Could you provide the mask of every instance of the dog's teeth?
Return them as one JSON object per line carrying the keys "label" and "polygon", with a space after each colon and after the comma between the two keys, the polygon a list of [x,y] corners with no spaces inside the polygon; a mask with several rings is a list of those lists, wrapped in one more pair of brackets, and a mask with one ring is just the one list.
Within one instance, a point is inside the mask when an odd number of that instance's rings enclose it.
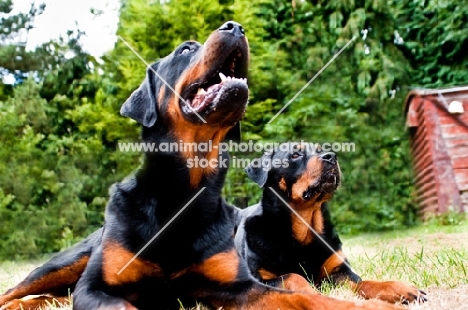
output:
{"label": "dog's teeth", "polygon": [[206,92],[203,88],[199,88],[196,95],[204,95]]}
{"label": "dog's teeth", "polygon": [[222,82],[224,82],[228,79],[227,78],[223,73],[219,72],[219,77],[220,77]]}

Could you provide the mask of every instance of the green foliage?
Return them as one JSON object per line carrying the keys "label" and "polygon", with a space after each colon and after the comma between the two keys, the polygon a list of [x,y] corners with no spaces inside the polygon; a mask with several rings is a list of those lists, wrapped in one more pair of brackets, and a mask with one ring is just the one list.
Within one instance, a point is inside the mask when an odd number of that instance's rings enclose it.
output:
{"label": "green foliage", "polygon": [[397,5],[398,19],[401,26],[398,30],[403,42],[401,48],[412,65],[413,85],[425,87],[443,87],[468,84],[468,78],[466,71],[468,64],[468,29],[466,25],[468,21],[468,13],[466,9],[466,4],[462,1],[429,1],[401,0],[393,2]]}
{"label": "green foliage", "polygon": [[[28,82],[15,89],[15,96],[7,101],[0,104],[0,137],[3,148],[0,152],[0,164],[3,172],[0,176],[0,210],[2,242],[0,244],[0,257],[4,257],[7,253],[20,255],[57,250],[65,227],[69,228],[77,235],[81,235],[86,229],[85,211],[87,206],[79,199],[78,194],[82,186],[79,172],[69,163],[73,160],[71,156],[62,156],[58,158],[54,149],[46,146],[46,133],[50,132],[49,121],[45,112],[46,101],[39,97],[39,86],[32,82]],[[53,142],[66,143],[65,139]]]}

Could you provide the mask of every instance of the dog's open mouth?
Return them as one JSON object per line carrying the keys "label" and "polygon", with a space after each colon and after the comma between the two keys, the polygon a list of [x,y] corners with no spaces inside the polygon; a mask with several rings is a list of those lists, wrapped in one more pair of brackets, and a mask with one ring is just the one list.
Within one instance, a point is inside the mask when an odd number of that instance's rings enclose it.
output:
{"label": "dog's open mouth", "polygon": [[206,113],[212,110],[216,110],[221,105],[235,101],[246,104],[248,96],[248,89],[246,76],[247,68],[247,58],[240,49],[234,49],[218,67],[214,66],[214,69],[210,71],[193,83],[184,91],[182,96],[186,104],[181,105],[184,112],[190,114],[194,112],[199,113]]}
{"label": "dog's open mouth", "polygon": [[[241,83],[247,85],[247,82],[245,78],[226,77],[222,72],[219,72],[220,82],[207,87],[207,88],[200,87],[195,95],[192,99],[187,100],[187,103],[197,112],[202,112],[212,103],[219,97],[225,86],[226,88],[233,87],[242,87]],[[232,83],[237,82],[239,83]]]}

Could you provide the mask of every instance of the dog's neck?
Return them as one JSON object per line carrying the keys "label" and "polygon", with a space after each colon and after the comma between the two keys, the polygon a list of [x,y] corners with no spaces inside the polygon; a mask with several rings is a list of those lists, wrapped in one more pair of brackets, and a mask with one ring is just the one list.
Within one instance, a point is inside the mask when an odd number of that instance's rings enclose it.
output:
{"label": "dog's neck", "polygon": [[[189,130],[180,128],[180,132],[176,132],[176,136],[185,143],[199,145],[203,144],[208,145],[209,149],[205,151],[190,149],[182,151],[181,154],[185,161],[195,163],[189,169],[190,184],[192,188],[197,188],[204,177],[217,173],[222,163],[219,162],[220,158],[219,145],[224,139],[230,128],[220,128],[214,131],[203,128],[198,130]],[[209,164],[206,166],[196,165],[197,162],[201,164],[200,160],[206,161],[204,162]]]}
{"label": "dog's neck", "polygon": [[[295,201],[288,197],[283,192],[278,189],[273,188],[278,194],[281,193],[282,199],[278,198],[268,187],[264,192],[262,200],[263,213],[269,218],[275,217],[275,221],[281,221],[284,225],[288,225],[291,229],[293,238],[302,245],[310,244],[313,241],[317,234],[323,234],[324,230],[324,218],[322,212],[322,206],[326,201],[315,201],[311,200],[307,201]],[[287,201],[287,205],[283,203]],[[267,208],[263,206],[269,206]]]}
{"label": "dog's neck", "polygon": [[[208,176],[212,176],[226,170],[229,162],[227,153],[220,153],[220,144],[224,139],[231,127],[218,127],[214,126],[189,124],[185,121],[184,126],[162,126],[162,128],[170,127],[169,133],[163,129],[153,128],[144,128],[142,134],[143,141],[156,144],[159,150],[162,143],[169,144],[177,144],[178,150],[174,150],[167,152],[157,152],[145,154],[145,166],[152,167],[167,165],[172,160],[175,171],[185,171],[185,178],[188,177],[188,182],[180,181],[178,183],[188,184],[192,190],[200,189],[203,180]],[[209,149],[204,148],[200,150],[202,144]],[[163,141],[161,137],[165,137]]]}
{"label": "dog's neck", "polygon": [[[196,197],[204,197],[203,203],[199,203],[200,199],[196,198],[184,212],[178,221],[187,227],[198,222],[198,224],[210,222],[221,206],[220,201],[221,193],[227,171],[227,169],[219,169],[217,173],[211,178],[202,180],[196,188],[192,187],[190,183],[190,171],[185,160],[181,156],[162,153],[145,154],[143,167],[138,170],[135,176],[136,180],[135,186],[133,190],[134,194],[136,207],[142,204],[149,203],[155,207],[144,209],[147,218],[155,218],[156,213],[158,222],[165,223],[169,220],[190,201]],[[147,202],[139,201],[138,197],[147,197]]]}
{"label": "dog's neck", "polygon": [[301,244],[304,245],[310,244],[316,236],[315,232],[320,235],[324,230],[324,221],[323,216],[321,210],[322,202],[310,203],[309,207],[305,208],[301,205],[299,206],[292,202],[291,201],[290,206],[295,209],[296,212],[291,212],[290,216],[292,232],[293,237]]}

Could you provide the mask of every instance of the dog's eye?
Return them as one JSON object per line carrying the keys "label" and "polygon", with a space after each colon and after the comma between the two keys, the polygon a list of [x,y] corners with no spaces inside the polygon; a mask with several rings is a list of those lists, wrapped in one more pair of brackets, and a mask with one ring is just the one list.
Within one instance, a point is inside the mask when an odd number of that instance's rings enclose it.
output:
{"label": "dog's eye", "polygon": [[191,51],[190,47],[186,47],[182,48],[182,49],[179,54],[186,54],[191,52]]}

